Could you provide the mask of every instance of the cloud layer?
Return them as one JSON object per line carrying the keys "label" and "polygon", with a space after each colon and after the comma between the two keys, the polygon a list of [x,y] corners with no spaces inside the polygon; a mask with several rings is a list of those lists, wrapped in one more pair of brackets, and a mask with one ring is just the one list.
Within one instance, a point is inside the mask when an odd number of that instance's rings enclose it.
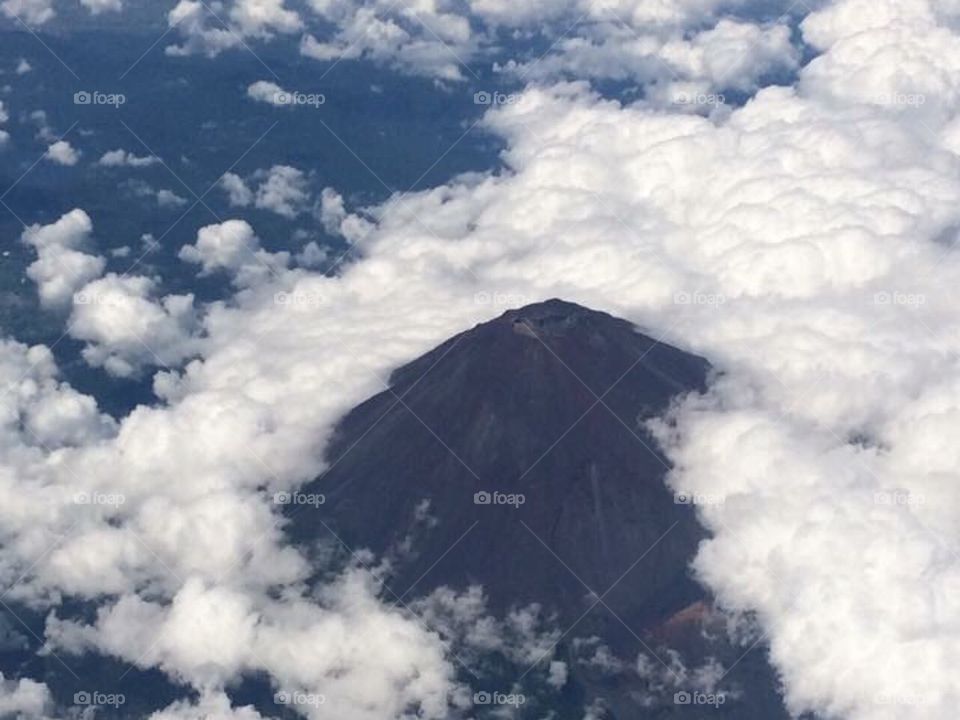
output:
{"label": "cloud layer", "polygon": [[[121,374],[156,364],[155,389],[162,402],[115,421],[99,413],[94,402],[59,382],[50,351],[10,342],[0,345],[0,367],[11,399],[0,429],[6,459],[0,470],[0,574],[18,601],[54,608],[61,593],[98,601],[100,612],[89,624],[53,614],[46,629],[50,647],[69,653],[93,649],[164,671],[202,691],[197,705],[177,704],[162,717],[197,717],[210,710],[251,719],[252,710],[226,708],[223,686],[241,673],[266,672],[278,691],[322,695],[328,704],[298,707],[307,717],[385,718],[416,706],[422,718],[442,718],[458,689],[446,643],[423,621],[382,603],[370,573],[353,566],[311,598],[305,559],[284,544],[272,493],[294,487],[320,471],[323,442],[341,413],[381,388],[390,370],[458,331],[501,311],[477,297],[562,297],[633,319],[651,334],[704,355],[721,371],[707,396],[687,399],[657,430],[676,465],[670,481],[677,490],[725,499],[699,509],[713,536],[695,560],[698,574],[731,612],[756,614],[782,676],[791,710],[853,720],[953,719],[960,692],[952,667],[960,654],[957,463],[954,434],[960,415],[960,354],[953,301],[960,274],[954,250],[960,219],[956,66],[960,61],[954,11],[948,3],[840,0],[804,20],[803,36],[819,53],[789,86],[762,88],[742,107],[708,118],[644,101],[629,106],[596,94],[586,83],[541,82],[487,115],[486,127],[507,143],[500,172],[470,175],[364,212],[349,212],[333,190],[324,194],[325,218],[356,247],[337,278],[311,273],[261,249],[253,227],[239,220],[204,228],[180,256],[205,272],[230,272],[239,292],[229,300],[195,308],[192,297],[160,297],[150,278],[103,275],[103,265],[79,247],[93,229],[82,210],[23,236],[39,253],[30,274],[47,303],[68,307],[89,361]],[[722,87],[724,48],[753,43],[731,86],[747,91],[768,69],[797,61],[782,30],[717,23],[688,39],[677,54],[708,87]],[[719,10],[713,3],[636,3],[615,8],[633,24],[676,29]],[[229,17],[244,32],[294,33],[300,27],[277,2],[259,16],[251,3],[237,3]],[[279,211],[294,207],[290,172],[272,173],[256,192],[232,181],[230,193]],[[471,5],[488,22],[521,28],[533,19],[525,10],[488,0]],[[40,689],[4,686],[4,698],[42,708]],[[193,2],[178,9],[205,44],[229,41],[194,21]],[[316,3],[347,32],[355,8]],[[429,19],[454,38],[463,24],[434,7]],[[394,58],[413,42],[386,26]],[[576,64],[570,72],[604,76]],[[544,13],[577,11],[573,3]]]}
{"label": "cloud layer", "polygon": [[[170,27],[177,29],[184,41],[167,49],[174,54],[202,53],[211,56],[253,41],[285,36],[298,37],[302,56],[325,62],[367,60],[448,83],[479,79],[477,68],[491,66],[505,74],[505,82],[566,77],[626,80],[650,85],[650,95],[670,99],[676,92],[751,91],[763,77],[794,71],[800,54],[791,37],[790,12],[800,12],[796,5],[777,0],[764,6],[765,19],[750,19],[745,0],[669,0],[652,4],[643,0],[598,3],[587,0],[542,0],[526,3],[480,0],[458,3],[436,0],[408,5],[379,0],[311,0],[303,11],[286,6],[283,0],[234,0],[221,16],[193,0],[183,0],[169,14]],[[251,97],[276,104],[278,85],[262,81],[251,87]],[[528,40],[541,39],[547,51],[530,53]]]}

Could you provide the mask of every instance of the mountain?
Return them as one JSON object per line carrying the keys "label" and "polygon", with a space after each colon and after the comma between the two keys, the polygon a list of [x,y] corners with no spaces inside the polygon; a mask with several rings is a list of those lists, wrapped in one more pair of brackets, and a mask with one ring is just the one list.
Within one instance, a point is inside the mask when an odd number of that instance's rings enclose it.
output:
{"label": "mountain", "polygon": [[[364,548],[389,561],[386,598],[410,607],[440,588],[482,587],[491,614],[498,617],[533,603],[563,631],[557,649],[572,671],[564,697],[539,705],[559,718],[583,718],[583,705],[599,703],[596,717],[699,717],[702,708],[692,708],[670,691],[686,692],[695,668],[709,668],[713,657],[737,666],[726,681],[737,685],[737,703],[709,708],[713,717],[786,718],[761,646],[748,649],[727,641],[706,592],[691,577],[687,567],[704,535],[691,505],[677,502],[663,481],[670,465],[644,424],[663,413],[681,394],[704,391],[710,369],[707,361],[647,337],[628,322],[557,299],[509,312],[456,336],[393,374],[389,389],[359,405],[341,421],[328,448],[329,469],[302,489],[303,495],[322,496],[324,503],[287,505],[290,538],[304,547],[326,547],[332,539],[354,551]],[[640,673],[634,669],[640,653],[656,664]]]}

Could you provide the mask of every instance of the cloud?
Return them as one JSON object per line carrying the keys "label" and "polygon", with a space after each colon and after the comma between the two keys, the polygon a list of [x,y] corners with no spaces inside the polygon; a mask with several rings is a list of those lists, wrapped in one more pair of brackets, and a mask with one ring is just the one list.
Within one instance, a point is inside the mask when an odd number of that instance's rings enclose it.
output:
{"label": "cloud", "polygon": [[53,8],[53,0],[4,0],[0,5],[0,10],[9,18],[17,18],[29,25],[41,25],[53,19],[56,13]]}
{"label": "cloud", "polygon": [[211,225],[200,229],[195,244],[184,246],[178,255],[182,261],[201,265],[203,275],[225,270],[232,275],[237,284],[243,286],[253,285],[285,269],[289,260],[289,253],[268,253],[262,249],[253,229],[246,221],[230,220],[219,224]]}
{"label": "cloud", "polygon": [[226,172],[220,180],[220,185],[228,194],[228,198],[231,206],[238,207],[246,207],[252,204],[254,196],[253,193],[240,176],[231,172]]}
{"label": "cloud", "polygon": [[584,708],[584,713],[583,720],[603,720],[608,714],[606,707],[608,705],[599,698],[594,698],[589,705]]}
{"label": "cloud", "polygon": [[712,88],[751,91],[755,89],[759,79],[776,72],[782,73],[796,70],[800,52],[791,44],[791,30],[787,25],[779,24],[766,27],[752,23],[738,22],[724,19],[708,30],[697,34],[689,44],[673,43],[667,46],[662,53],[665,60],[672,62],[692,79],[704,79]]}
{"label": "cloud", "polygon": [[[0,344],[0,376],[8,389],[7,402],[0,420],[0,428],[7,448],[41,448],[48,451],[71,445],[80,446],[98,441],[113,434],[116,426],[111,419],[100,414],[94,400],[77,392],[61,381],[53,354],[44,346],[29,347],[20,343],[4,340]],[[22,512],[26,498],[15,499],[16,486],[6,474],[0,483],[0,492],[6,499],[13,514]]]}
{"label": "cloud", "polygon": [[577,3],[573,0],[532,0],[526,3],[517,3],[506,0],[469,0],[470,13],[492,26],[501,26],[510,28],[549,23],[577,9]]}
{"label": "cloud", "polygon": [[[291,219],[308,210],[312,200],[309,178],[304,172],[294,167],[283,165],[277,165],[270,168],[257,171],[247,180],[231,172],[226,173],[220,180],[220,186],[227,192],[230,205],[236,207],[246,207],[252,205],[260,209],[271,211],[286,218]],[[251,184],[257,184],[256,190],[251,189]]]}
{"label": "cloud", "polygon": [[42,110],[37,110],[30,113],[29,118],[37,127],[36,138],[44,142],[51,143],[55,142],[57,137],[49,125],[46,112]]}
{"label": "cloud", "polygon": [[[284,546],[272,494],[310,476],[317,464],[316,425],[305,416],[302,434],[260,435],[273,424],[273,402],[225,387],[196,395],[174,371],[158,374],[155,387],[169,405],[139,408],[115,427],[101,416],[90,398],[73,434],[78,443],[52,464],[25,428],[46,429],[45,442],[68,434],[46,422],[23,423],[21,417],[41,417],[35,380],[22,369],[53,378],[57,369],[48,350],[0,346],[0,358],[21,358],[8,374],[20,390],[21,408],[0,430],[7,452],[0,485],[5,511],[0,517],[5,557],[23,559],[2,567],[12,600],[46,606],[50,589],[93,599],[114,595],[88,627],[51,616],[45,635],[59,653],[96,648],[144,666],[156,666],[199,687],[245,672],[266,672],[281,692],[322,694],[339,717],[360,720],[389,717],[418,704],[424,718],[443,718],[454,682],[444,643],[417,621],[381,602],[378,583],[365,571],[352,571],[322,590],[321,600],[302,598],[296,587],[311,571],[296,551]],[[152,281],[109,275],[86,286],[76,297],[69,325],[75,337],[89,343],[85,358],[118,374],[133,372],[138,365],[182,362],[191,348],[204,353],[205,332],[188,337],[187,307],[157,296]],[[286,311],[295,307],[275,302],[276,286],[251,287],[240,297]],[[321,411],[325,425],[344,410],[344,399],[331,392]],[[67,540],[34,564],[55,533],[66,529],[69,515],[72,531]],[[372,659],[367,649],[374,642],[391,650]],[[240,454],[251,457],[253,474],[234,462]],[[290,272],[271,282],[293,283],[300,273]],[[167,712],[189,713],[191,708],[179,703]],[[283,450],[273,442],[284,437],[293,442]],[[280,598],[269,590],[280,586],[290,588]],[[197,631],[201,627],[220,628],[216,635]],[[50,392],[65,393],[68,389],[50,383]],[[222,632],[239,642],[224,644]]]}
{"label": "cloud", "polygon": [[[326,589],[319,603],[302,601],[266,602],[253,607],[249,596],[224,588],[213,588],[195,580],[188,580],[168,609],[126,597],[98,617],[96,634],[69,623],[55,622],[48,630],[58,642],[78,647],[86,640],[94,640],[102,649],[142,665],[159,665],[172,674],[215,681],[234,674],[244,668],[267,667],[278,682],[278,692],[289,697],[316,698],[298,705],[296,710],[311,718],[335,716],[355,720],[380,720],[385,717],[399,717],[413,705],[420,707],[419,716],[429,720],[446,717],[450,679],[438,637],[425,633],[398,611],[385,608],[376,598],[369,575],[352,571]],[[372,645],[391,648],[390,652],[369,653]]]}
{"label": "cloud", "polygon": [[297,12],[286,8],[284,0],[236,0],[229,13],[230,18],[236,25],[242,34],[252,36],[265,35],[272,31],[284,33],[292,33],[301,29],[302,23]]}
{"label": "cloud", "polygon": [[[0,100],[0,126],[9,120],[9,114],[3,102]],[[0,148],[9,141],[10,134],[0,128]]]}
{"label": "cloud", "polygon": [[156,194],[156,199],[159,207],[164,208],[175,208],[182,207],[188,203],[187,199],[168,189],[159,189]]}
{"label": "cloud", "polygon": [[27,718],[41,720],[48,717],[47,713],[52,707],[52,698],[46,685],[28,679],[8,680],[0,672],[0,715],[7,717]]}
{"label": "cloud", "polygon": [[199,230],[196,244],[182,247],[179,255],[182,260],[202,265],[203,273],[211,273],[219,269],[237,270],[249,263],[252,255],[260,251],[260,245],[252,227],[245,221],[233,220],[217,225],[210,225]]}
{"label": "cloud", "polygon": [[143,366],[174,366],[197,351],[193,336],[198,324],[193,295],[170,295],[156,299],[156,282],[143,276],[123,277],[111,273],[84,286],[73,298],[73,310],[69,324],[70,336],[87,343],[82,355],[92,366],[105,368],[111,375],[126,377],[136,375]]}
{"label": "cloud", "polygon": [[[461,658],[480,658],[491,653],[497,653],[507,660],[525,669],[542,661],[551,659],[563,632],[552,624],[539,605],[533,604],[512,609],[502,619],[489,614],[482,587],[472,586],[459,592],[443,586],[426,597],[413,602],[412,606],[430,627],[437,628],[446,637],[456,639],[456,646]],[[548,662],[549,669],[547,679],[558,685],[564,671]]]}
{"label": "cloud", "polygon": [[341,227],[347,219],[348,215],[345,206],[344,198],[335,189],[327,187],[322,191],[321,196],[320,219],[325,231],[331,235],[336,236],[341,233]]}
{"label": "cloud", "polygon": [[159,163],[160,159],[154,156],[137,156],[122,149],[105,152],[98,162],[99,165],[107,167],[131,167],[136,168],[147,167]]}
{"label": "cloud", "polygon": [[309,186],[307,176],[300,170],[291,166],[277,165],[258,175],[261,181],[256,193],[254,203],[257,208],[268,210],[291,220],[305,210],[310,200]]}
{"label": "cloud", "polygon": [[225,19],[218,13],[214,14],[205,4],[196,0],[181,0],[168,14],[168,22],[171,29],[176,28],[185,41],[180,45],[171,45],[166,48],[167,53],[173,55],[185,55],[200,53],[213,57],[224,51],[244,44],[244,38],[270,39],[275,33],[290,34],[302,29],[299,13],[286,7],[284,0],[233,0]]}
{"label": "cloud", "polygon": [[182,45],[171,45],[166,47],[165,52],[170,55],[179,56],[201,53],[213,58],[225,50],[238,46],[242,39],[238,34],[223,26],[208,27],[208,19],[202,3],[196,0],[180,0],[168,15],[168,24],[171,29],[176,28],[184,38]]}
{"label": "cloud", "polygon": [[330,251],[326,248],[321,246],[315,241],[310,241],[303,247],[302,251],[295,256],[296,263],[299,267],[310,268],[320,268],[330,259]]}
{"label": "cloud", "polygon": [[123,8],[123,0],[81,0],[81,5],[85,7],[94,16],[107,12],[120,12]]}
{"label": "cloud", "polygon": [[249,706],[237,708],[232,708],[229,698],[223,693],[203,693],[196,703],[188,701],[179,701],[166,708],[151,715],[148,720],[262,720],[262,716]]}
{"label": "cloud", "polygon": [[73,294],[86,283],[102,274],[106,264],[104,257],[83,252],[88,245],[93,226],[91,219],[83,210],[75,209],[48,226],[34,225],[23,231],[22,241],[35,248],[38,258],[27,268],[27,276],[36,283],[42,306],[60,309],[68,305]]}
{"label": "cloud", "polygon": [[[331,38],[305,34],[300,47],[303,55],[323,61],[367,58],[412,73],[454,82],[475,75],[469,64],[480,57],[493,56],[495,68],[517,79],[555,80],[562,77],[632,80],[650,84],[653,97],[669,97],[669,86],[675,83],[697,83],[701,91],[732,89],[751,91],[764,76],[790,73],[798,67],[799,51],[792,43],[787,17],[796,7],[779,0],[769,5],[769,15],[781,19],[771,24],[751,20],[745,3],[735,0],[669,0],[652,4],[635,0],[607,5],[582,0],[540,0],[528,3],[510,3],[499,0],[474,0],[465,6],[422,5],[413,10],[372,1],[312,3],[317,16],[337,27]],[[517,38],[536,30],[550,42],[546,51],[526,58],[516,44],[498,45],[499,32],[513,32]]]}
{"label": "cloud", "polygon": [[[147,182],[140,179],[131,178],[123,181],[119,186],[128,191],[135,197],[149,199],[156,202],[157,206],[163,209],[174,209],[182,207],[188,204],[189,200],[166,188],[157,189]],[[146,166],[141,163],[140,167]],[[149,165],[153,163],[145,163]]]}
{"label": "cloud", "polygon": [[[792,43],[789,15],[801,9],[784,0],[776,0],[765,7],[765,14],[780,20],[770,23],[750,19],[751,5],[743,0],[666,0],[654,4],[637,0],[602,5],[586,0],[538,0],[526,3],[508,3],[501,0],[475,0],[465,3],[420,3],[415,6],[393,5],[375,0],[314,0],[302,15],[285,7],[281,0],[237,0],[227,5],[226,22],[213,22],[199,2],[183,0],[170,12],[169,21],[184,36],[184,43],[167,51],[179,54],[202,52],[210,56],[255,39],[300,32],[300,54],[324,62],[365,59],[408,73],[454,84],[477,76],[472,63],[493,59],[495,68],[522,79],[555,80],[560,77],[588,77],[631,80],[668,86],[675,82],[699,83],[702,90],[742,89],[752,91],[763,76],[791,73],[798,66],[799,50]],[[522,42],[502,42],[508,33],[517,41],[534,32],[544,36],[548,50],[529,59]],[[276,105],[281,90],[275,83],[262,81],[251,86],[250,97]],[[662,88],[655,95],[669,97]]]}
{"label": "cloud", "polygon": [[[907,717],[920,699],[927,718],[951,717],[951,676],[933,675],[921,658],[950,651],[953,636],[946,623],[919,638],[909,630],[942,612],[915,591],[921,585],[950,588],[956,570],[950,559],[952,490],[940,479],[951,472],[950,438],[935,429],[952,426],[954,390],[950,325],[955,264],[939,239],[959,221],[955,155],[929,134],[917,134],[908,117],[789,88],[767,88],[724,120],[663,113],[640,104],[625,107],[576,84],[526,90],[526,102],[491,111],[486,124],[507,141],[504,172],[458,179],[446,186],[398,198],[366,219],[368,232],[358,240],[362,258],[337,278],[286,275],[288,304],[272,305],[269,290],[249,295],[242,307],[215,311],[207,354],[166,390],[175,398],[203,388],[277,376],[277,359],[330,371],[350,359],[351,372],[336,376],[340,396],[356,400],[377,387],[376,376],[490,313],[472,300],[479,289],[515,292],[534,299],[560,295],[631,318],[669,340],[708,356],[725,374],[708,397],[681,406],[662,437],[676,464],[673,487],[727,498],[724,504],[699,508],[715,538],[704,546],[696,570],[730,609],[758,613],[793,710],[825,713],[839,706],[851,717]],[[909,491],[930,498],[926,504],[876,501],[875,497],[910,497]],[[238,356],[236,348],[252,335],[260,340]],[[919,606],[908,614],[890,613],[889,598],[899,608]],[[264,344],[277,349],[269,360],[256,356]],[[889,666],[869,665],[867,656],[889,658]],[[357,357],[371,367],[371,373],[356,372]],[[371,338],[391,337],[390,346],[375,346]],[[853,557],[837,547],[859,547]],[[838,625],[850,641],[837,642]]]}
{"label": "cloud", "polygon": [[960,38],[950,29],[955,15],[948,8],[924,2],[866,4],[857,0],[844,0],[806,18],[801,26],[806,40],[819,49],[828,51],[813,60],[804,73],[803,82],[807,92],[836,98],[841,102],[857,101],[885,109],[889,112],[910,114],[926,126],[936,126],[955,115],[960,99],[960,86],[953,71],[960,66]]}
{"label": "cloud", "polygon": [[45,155],[46,159],[56,164],[64,166],[73,166],[77,164],[80,158],[81,154],[78,150],[74,149],[68,141],[64,140],[60,140],[50,145]]}
{"label": "cloud", "polygon": [[256,81],[249,86],[247,90],[247,95],[252,99],[259,102],[264,102],[276,106],[283,106],[282,97],[289,94],[285,89],[274,83],[266,81]]}
{"label": "cloud", "polygon": [[408,73],[428,76],[450,81],[462,81],[464,77],[462,63],[470,59],[477,50],[477,40],[472,34],[468,17],[441,9],[437,4],[424,4],[414,9],[409,9],[372,2],[358,2],[350,5],[335,3],[314,3],[314,9],[325,22],[334,23],[337,29],[334,37],[324,40],[310,34],[305,35],[301,44],[301,54],[322,61],[359,59],[364,58],[390,65]]}
{"label": "cloud", "polygon": [[[46,635],[53,648],[94,648],[189,681],[208,703],[239,674],[263,672],[280,692],[321,693],[329,704],[304,714],[359,720],[392,717],[419,703],[423,717],[444,717],[456,684],[445,644],[433,631],[384,604],[371,574],[353,568],[309,599],[306,561],[283,542],[271,496],[318,474],[324,440],[341,413],[381,389],[390,370],[493,313],[473,300],[478,291],[511,293],[537,299],[558,295],[626,317],[667,341],[708,356],[720,372],[707,396],[687,399],[657,431],[674,465],[673,488],[725,499],[697,509],[711,536],[697,556],[695,570],[728,610],[755,615],[769,642],[791,711],[862,720],[952,719],[960,690],[950,662],[958,655],[957,458],[955,432],[960,416],[955,294],[960,272],[953,249],[960,221],[953,85],[952,30],[942,7],[916,3],[826,6],[803,25],[821,55],[801,69],[796,86],[762,88],[744,105],[712,118],[602,98],[581,82],[528,86],[522,103],[491,109],[485,127],[505,141],[502,169],[470,175],[344,218],[331,209],[360,256],[336,278],[283,267],[249,282],[227,301],[204,306],[191,330],[192,354],[171,352],[171,368],[154,376],[158,405],[139,408],[106,430],[92,400],[68,433],[58,421],[33,424],[51,440],[79,442],[50,454],[28,435],[20,417],[35,414],[37,377],[54,394],[62,392],[50,351],[7,343],[0,348],[18,403],[0,426],[5,454],[0,480],[1,573],[14,598],[49,610],[62,592],[99,600],[101,608],[87,624],[51,616]],[[92,319],[89,341],[119,363],[149,362],[123,321]],[[633,3],[620,8],[631,22],[686,23],[703,5]],[[130,287],[116,277],[103,279],[167,327],[176,315],[142,279]],[[916,81],[937,98],[930,116],[867,99],[903,91]],[[244,265],[218,243],[197,240],[190,261],[231,270]],[[76,512],[75,493],[123,492],[126,503]],[[927,39],[946,56],[923,51]]]}
{"label": "cloud", "polygon": [[764,77],[776,74],[789,74],[797,68],[800,51],[791,43],[791,29],[785,24],[763,25],[752,22],[724,19],[708,29],[700,31],[670,25],[652,28],[642,24],[632,28],[616,23],[609,17],[586,30],[560,39],[550,53],[531,62],[508,62],[502,67],[508,73],[528,80],[535,79],[550,80],[556,77],[637,80],[647,84],[647,100],[673,102],[673,91],[709,94],[724,90],[754,91]]}
{"label": "cloud", "polygon": [[[491,114],[492,127],[509,138],[505,176],[454,184],[401,201],[362,245],[369,260],[351,269],[390,278],[388,258],[406,257],[422,279],[469,264],[471,280],[532,295],[561,294],[668,331],[676,342],[707,355],[728,375],[707,401],[690,402],[675,414],[681,432],[664,438],[677,464],[675,488],[726,495],[726,503],[701,509],[714,537],[696,562],[700,574],[732,609],[758,612],[772,637],[773,659],[784,673],[791,709],[866,718],[909,717],[919,702],[926,717],[949,717],[952,679],[916,668],[924,653],[950,653],[954,639],[949,625],[934,624],[935,602],[924,603],[915,588],[932,581],[943,590],[955,581],[949,511],[933,510],[957,502],[942,476],[952,462],[925,440],[952,406],[948,311],[955,263],[938,238],[956,225],[956,160],[932,133],[918,134],[908,117],[891,116],[881,108],[837,107],[832,94],[804,96],[786,88],[767,88],[724,122],[669,116],[599,99],[567,85],[547,94],[528,89],[527,102]],[[869,657],[899,658],[881,677]],[[889,610],[891,597],[899,608],[923,605],[903,618]],[[912,496],[925,495],[927,504],[874,500]],[[429,295],[453,302],[434,280]],[[922,642],[911,630],[918,622],[929,629]],[[860,549],[830,562],[840,546]],[[526,212],[533,198],[543,212]],[[854,682],[849,668],[865,668]]]}

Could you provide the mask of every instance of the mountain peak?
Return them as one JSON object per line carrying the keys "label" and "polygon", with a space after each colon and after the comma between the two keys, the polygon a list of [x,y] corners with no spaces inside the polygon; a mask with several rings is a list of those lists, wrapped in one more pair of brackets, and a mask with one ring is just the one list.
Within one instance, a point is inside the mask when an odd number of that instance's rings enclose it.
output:
{"label": "mountain peak", "polygon": [[[663,480],[670,465],[645,427],[645,420],[663,413],[678,393],[703,390],[708,367],[704,360],[640,334],[629,322],[557,299],[513,310],[458,335],[393,373],[390,389],[360,405],[342,420],[327,451],[331,468],[309,487],[328,500],[318,512],[350,543],[384,554],[407,537],[416,509],[426,499],[438,520],[407,567],[397,567],[400,587],[418,580],[418,589],[480,582],[494,606],[504,609],[517,602],[536,601],[572,619],[584,611],[584,587],[560,564],[548,557],[537,536],[561,554],[590,586],[600,590],[617,578],[675,522],[679,527],[651,553],[651,562],[671,569],[652,573],[656,580],[625,580],[609,600],[645,622],[685,606],[699,597],[686,573],[686,562],[702,535],[689,506],[676,505]],[[477,492],[525,497],[524,506],[506,514],[474,503]],[[323,530],[309,510],[294,515],[290,532],[305,539]],[[459,536],[478,521],[470,536],[450,550]],[[446,551],[448,560],[432,565]]]}
{"label": "mountain peak", "polygon": [[534,325],[546,327],[556,324],[561,324],[568,327],[577,321],[592,315],[609,317],[602,313],[588,309],[580,305],[555,298],[538,303],[531,304],[520,308],[509,310],[493,322],[499,321],[517,323],[528,323]]}
{"label": "mountain peak", "polygon": [[[703,647],[696,612],[709,599],[687,570],[704,535],[691,505],[676,502],[664,481],[670,465],[647,429],[646,420],[663,414],[678,394],[704,390],[709,367],[705,360],[649,338],[628,322],[559,299],[510,311],[455,336],[393,374],[390,388],[360,405],[342,419],[327,450],[329,469],[303,490],[327,499],[321,506],[287,506],[289,535],[304,548],[330,540],[389,559],[388,594],[412,603],[443,587],[460,593],[479,585],[491,614],[504,618],[510,610],[534,604],[558,624],[573,647],[577,638],[600,642],[629,664],[657,638],[680,639],[704,658],[713,657],[718,647]],[[766,674],[761,711],[743,717],[775,717],[776,685]],[[636,717],[631,680],[622,695],[625,717]],[[752,664],[738,661],[742,648],[728,649],[741,673]],[[574,668],[583,688],[595,684],[590,675]],[[670,703],[665,718],[687,709]]]}
{"label": "mountain peak", "polygon": [[628,326],[629,324],[601,312],[590,310],[582,306],[557,299],[553,299],[540,303],[532,304],[519,309],[510,310],[492,323],[509,324],[515,333],[532,337],[557,336],[577,332],[593,333],[610,324]]}
{"label": "mountain peak", "polygon": [[657,383],[668,387],[668,394],[704,388],[707,364],[704,360],[671,347],[641,333],[630,322],[567,301],[552,299],[512,310],[455,336],[428,353],[396,371],[391,378],[391,386],[401,387],[427,375],[435,377],[434,367],[441,374],[453,375],[452,367],[461,366],[458,382],[487,383],[489,391],[507,385],[517,386],[520,377],[527,392],[553,394],[568,389],[580,393],[584,387],[598,396],[607,391],[622,374],[638,367],[658,375]]}

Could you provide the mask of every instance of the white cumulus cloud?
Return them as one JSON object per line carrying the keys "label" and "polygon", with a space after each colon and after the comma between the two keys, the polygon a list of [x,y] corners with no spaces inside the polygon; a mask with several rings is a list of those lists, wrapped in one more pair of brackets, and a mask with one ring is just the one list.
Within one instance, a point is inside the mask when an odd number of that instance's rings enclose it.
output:
{"label": "white cumulus cloud", "polygon": [[46,159],[56,164],[69,167],[77,164],[81,156],[80,151],[76,150],[67,140],[59,140],[49,146],[45,155]]}
{"label": "white cumulus cloud", "polygon": [[41,25],[53,19],[56,15],[53,5],[53,0],[4,0],[0,5],[0,10],[9,18],[16,18],[29,25]]}
{"label": "white cumulus cloud", "polygon": [[27,276],[37,284],[40,300],[44,306],[57,308],[68,305],[74,293],[86,283],[102,274],[106,264],[104,258],[84,251],[89,246],[93,225],[89,216],[82,209],[75,209],[49,225],[34,225],[23,231],[22,240],[36,250],[38,258],[27,268]]}
{"label": "white cumulus cloud", "polygon": [[154,156],[138,156],[123,149],[117,149],[115,150],[106,152],[98,161],[99,165],[107,167],[132,167],[136,168],[147,167],[159,163],[160,159]]}

